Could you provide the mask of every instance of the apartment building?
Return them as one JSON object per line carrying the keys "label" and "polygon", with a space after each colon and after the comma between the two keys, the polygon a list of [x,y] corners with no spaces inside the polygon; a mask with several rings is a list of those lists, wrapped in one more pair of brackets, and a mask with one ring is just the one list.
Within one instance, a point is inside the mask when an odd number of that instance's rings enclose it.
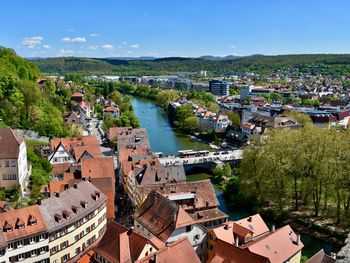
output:
{"label": "apartment building", "polygon": [[19,184],[21,188],[22,193],[26,191],[28,172],[27,156],[26,145],[22,137],[13,130],[9,128],[0,127],[0,188],[9,188],[15,184]]}
{"label": "apartment building", "polygon": [[28,262],[40,262],[44,263],[49,262],[49,257],[48,234],[46,226],[39,209],[38,205],[34,205],[32,206],[18,209],[14,210],[14,209],[0,213],[0,225],[2,229],[0,233],[0,262],[17,262],[21,261]]}
{"label": "apartment building", "polygon": [[54,197],[42,200],[41,204],[39,208],[42,216],[47,228],[49,239],[49,250],[50,262],[54,263],[75,262],[97,244],[102,237],[106,229],[107,221],[106,196],[102,193],[93,185],[87,181],[83,181],[74,185],[61,193],[57,192]]}

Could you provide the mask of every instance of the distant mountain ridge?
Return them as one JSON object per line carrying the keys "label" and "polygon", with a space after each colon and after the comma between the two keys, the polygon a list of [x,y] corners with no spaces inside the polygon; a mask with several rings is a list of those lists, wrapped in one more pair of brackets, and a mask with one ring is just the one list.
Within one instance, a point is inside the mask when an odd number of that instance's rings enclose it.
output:
{"label": "distant mountain ridge", "polygon": [[[284,55],[271,56],[257,54],[249,56],[234,56],[232,55],[223,57],[213,56],[203,56],[198,58],[180,57],[166,57],[162,58],[146,57],[137,58],[129,57],[91,58],[83,57],[63,57],[30,59],[36,63],[42,72],[62,74],[71,73],[90,74],[136,75],[134,76],[167,74],[177,72],[197,72],[203,70],[216,74],[244,72],[253,72],[260,73],[273,71],[293,67],[313,73],[308,67],[317,65],[320,73],[329,72],[333,72],[337,74],[343,74],[349,72],[350,62],[350,54],[328,54]],[[328,68],[337,64],[337,67]]]}

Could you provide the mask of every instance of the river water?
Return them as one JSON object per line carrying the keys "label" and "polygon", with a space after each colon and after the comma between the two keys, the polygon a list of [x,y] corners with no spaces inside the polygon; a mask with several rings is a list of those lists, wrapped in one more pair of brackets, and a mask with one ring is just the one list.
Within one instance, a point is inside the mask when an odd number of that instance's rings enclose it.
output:
{"label": "river water", "polygon": [[[135,114],[140,119],[141,127],[146,128],[149,136],[153,152],[162,152],[165,154],[175,154],[180,150],[206,150],[211,148],[203,142],[199,142],[174,130],[169,123],[167,113],[162,108],[155,105],[153,101],[144,98],[134,97],[131,100]],[[332,246],[309,236],[302,235],[302,241],[304,245],[302,252],[303,255],[310,257],[322,248],[329,254],[332,250]],[[249,215],[250,214],[246,211],[239,210],[229,205],[224,198],[221,190],[218,185],[213,185],[220,204],[220,209],[228,215],[230,220],[238,220]],[[206,173],[198,173],[196,174],[192,174],[187,177],[187,181],[196,181],[206,179],[210,179],[210,175]]]}

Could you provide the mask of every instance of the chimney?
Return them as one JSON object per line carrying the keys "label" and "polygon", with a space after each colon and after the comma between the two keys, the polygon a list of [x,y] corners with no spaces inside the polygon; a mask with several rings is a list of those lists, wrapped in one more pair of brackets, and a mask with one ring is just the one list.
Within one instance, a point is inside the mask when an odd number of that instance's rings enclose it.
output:
{"label": "chimney", "polygon": [[132,225],[127,232],[128,237],[129,236],[133,233],[134,229],[134,228]]}
{"label": "chimney", "polygon": [[59,198],[60,197],[60,193],[59,192],[55,192],[54,195],[55,197]]}
{"label": "chimney", "polygon": [[235,240],[235,246],[238,247],[239,247],[239,239],[238,235],[236,235]]}
{"label": "chimney", "polygon": [[64,184],[64,190],[66,190],[70,187],[69,186],[68,184]]}
{"label": "chimney", "polygon": [[76,183],[74,183],[73,187],[76,189],[78,189],[78,184]]}
{"label": "chimney", "polygon": [[249,216],[248,218],[248,222],[252,222],[252,216]]}
{"label": "chimney", "polygon": [[224,229],[227,230],[229,229],[229,225],[227,224],[225,224]]}
{"label": "chimney", "polygon": [[296,244],[299,245],[300,244],[300,240],[301,238],[300,234],[297,235]]}
{"label": "chimney", "polygon": [[37,200],[37,205],[41,205],[42,204],[42,200],[40,199]]}
{"label": "chimney", "polygon": [[275,226],[274,223],[271,227],[271,232],[275,232]]}

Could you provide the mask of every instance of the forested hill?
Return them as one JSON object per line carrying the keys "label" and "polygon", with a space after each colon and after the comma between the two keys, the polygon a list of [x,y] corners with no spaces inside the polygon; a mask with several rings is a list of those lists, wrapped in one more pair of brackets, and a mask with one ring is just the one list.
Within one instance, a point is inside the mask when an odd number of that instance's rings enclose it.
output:
{"label": "forested hill", "polygon": [[0,47],[0,126],[6,125],[15,128],[21,128],[34,130],[40,132],[40,134],[48,136],[62,136],[66,134],[66,130],[63,126],[63,120],[61,116],[64,104],[59,95],[55,93],[54,85],[40,89],[35,81],[40,76],[40,72],[35,64],[31,63],[15,54],[13,50]]}
{"label": "forested hill", "polygon": [[304,72],[310,72],[332,74],[349,74],[350,70],[350,55],[336,55],[321,54],[317,55],[290,55],[268,56],[256,55],[244,57],[235,57],[223,59],[214,59],[206,57],[198,58],[166,58],[150,60],[125,60],[109,58],[87,58],[69,57],[49,58],[34,60],[42,72],[47,73],[63,74],[68,73],[97,74],[136,75],[136,76],[145,75],[156,75],[177,72],[194,72],[202,70],[206,70],[214,74],[220,74],[230,72],[245,72],[268,73],[275,70],[290,68],[296,68]]}

